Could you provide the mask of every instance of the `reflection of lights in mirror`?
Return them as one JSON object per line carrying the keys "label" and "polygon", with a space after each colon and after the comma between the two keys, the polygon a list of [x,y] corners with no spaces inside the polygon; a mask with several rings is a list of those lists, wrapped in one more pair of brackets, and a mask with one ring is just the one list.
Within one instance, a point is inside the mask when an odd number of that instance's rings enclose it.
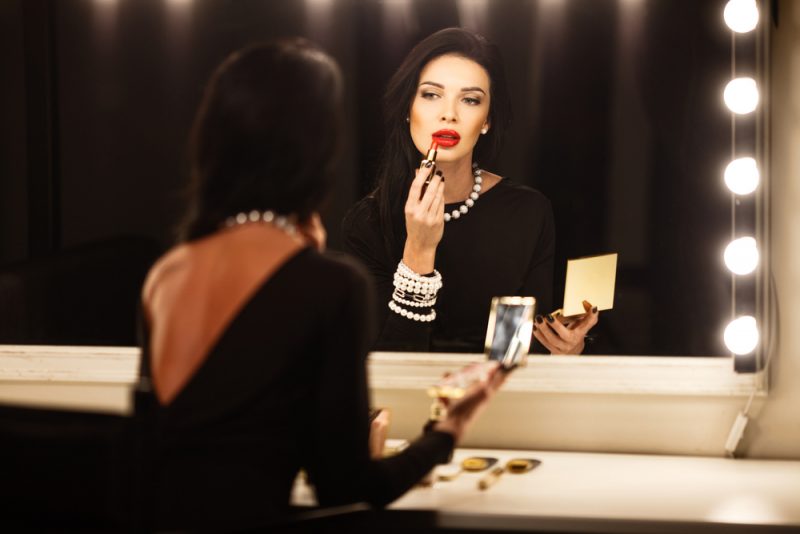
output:
{"label": "reflection of lights in mirror", "polygon": [[756,109],[759,99],[759,94],[756,82],[751,78],[746,77],[744,78],[738,78],[730,81],[726,87],[724,93],[724,100],[729,109],[733,112],[739,114],[747,114],[752,112]]}
{"label": "reflection of lights in mirror", "polygon": [[757,6],[755,0],[730,0],[727,4],[724,10],[724,19],[729,28],[733,31],[739,33],[746,33],[755,29],[759,20],[759,15]]}
{"label": "reflection of lights in mirror", "polygon": [[759,255],[755,238],[749,237],[743,237],[733,240],[726,248],[724,254],[724,260],[726,265],[730,271],[737,275],[746,275],[752,273],[758,265]]}
{"label": "reflection of lights in mirror", "polygon": [[476,31],[481,27],[481,23],[489,17],[489,7],[488,0],[457,0],[457,7],[459,19],[459,25],[464,28],[471,29]]}
{"label": "reflection of lights in mirror", "polygon": [[724,176],[725,183],[730,190],[737,195],[747,195],[755,191],[759,183],[760,178],[757,164],[754,158],[748,157],[741,157],[730,162],[725,171]]}
{"label": "reflection of lights in mirror", "polygon": [[[752,198],[746,197],[758,189],[760,178],[758,157],[764,154],[760,151],[763,135],[759,130],[764,113],[752,113],[759,108],[759,84],[756,80],[762,72],[763,65],[759,64],[758,58],[760,42],[752,37],[742,35],[757,29],[759,18],[758,6],[755,0],[730,0],[724,10],[723,17],[731,32],[731,78],[723,92],[724,101],[731,112],[731,160],[724,172],[725,183],[731,192],[732,239],[724,251],[724,261],[731,273],[731,291],[732,295],[731,320],[725,329],[723,338],[726,346],[737,358],[734,365],[737,371],[751,372],[760,370],[762,366],[751,354],[758,348],[759,334],[755,313],[759,294],[756,277],[741,278],[753,273],[759,266],[759,243],[752,235],[757,214],[754,210],[755,202]],[[737,36],[740,41],[747,39],[756,45],[746,50],[737,47]],[[753,152],[757,157],[737,157],[737,151]],[[754,51],[755,64],[750,63]]]}
{"label": "reflection of lights in mirror", "polygon": [[742,316],[729,323],[724,332],[724,340],[726,345],[730,351],[737,355],[745,355],[751,353],[757,346],[759,339],[759,333],[755,317],[749,316]]}
{"label": "reflection of lights in mirror", "polygon": [[306,23],[310,36],[314,41],[325,44],[331,41],[332,26],[331,21],[334,20],[334,0],[305,0]]}

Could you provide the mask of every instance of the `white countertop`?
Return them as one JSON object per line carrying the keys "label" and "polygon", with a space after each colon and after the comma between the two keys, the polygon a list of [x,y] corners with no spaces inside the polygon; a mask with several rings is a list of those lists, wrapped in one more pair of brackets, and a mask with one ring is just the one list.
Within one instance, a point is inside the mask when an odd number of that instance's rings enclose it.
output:
{"label": "white countertop", "polygon": [[[477,489],[478,480],[486,474],[464,472],[451,481],[435,481],[431,487],[417,486],[390,506],[391,510],[435,511],[438,526],[462,526],[478,520],[490,528],[494,517],[506,528],[516,520],[531,522],[537,519],[572,521],[576,520],[619,521],[752,525],[800,526],[800,462],[669,456],[471,449],[458,449],[453,458],[455,465],[468,456],[497,456],[500,465],[513,458],[535,458],[542,464],[526,474],[503,474],[497,483],[486,490]],[[301,493],[296,495],[295,504],[307,502]]]}
{"label": "white countertop", "polygon": [[421,508],[452,512],[482,512],[495,514],[588,517],[629,519],[731,522],[761,524],[800,524],[800,462],[739,460],[715,458],[528,451],[462,450],[455,452],[454,463],[473,455],[499,457],[501,464],[512,458],[537,458],[542,464],[526,474],[504,474],[494,486],[482,491],[477,488],[477,481],[484,473],[462,473],[452,482],[436,482],[429,488],[415,488],[391,506],[397,509]]}

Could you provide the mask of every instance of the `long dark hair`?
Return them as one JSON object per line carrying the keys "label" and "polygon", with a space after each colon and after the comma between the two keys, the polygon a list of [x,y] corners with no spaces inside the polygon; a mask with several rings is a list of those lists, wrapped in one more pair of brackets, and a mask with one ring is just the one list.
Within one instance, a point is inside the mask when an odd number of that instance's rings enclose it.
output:
{"label": "long dark hair", "polygon": [[384,116],[387,138],[377,171],[376,188],[370,195],[376,200],[386,248],[391,257],[400,257],[406,234],[403,211],[409,188],[421,155],[413,143],[406,120],[416,93],[421,71],[432,60],[443,55],[452,54],[472,60],[483,67],[489,75],[491,96],[489,114],[490,131],[485,135],[481,136],[475,148],[475,159],[484,163],[490,162],[498,154],[511,120],[511,110],[502,58],[497,47],[482,36],[460,28],[448,28],[439,31],[424,39],[413,48],[388,83],[383,102]]}
{"label": "long dark hair", "polygon": [[217,230],[226,218],[240,212],[271,209],[280,214],[291,214],[303,222],[318,208],[330,189],[333,162],[337,153],[341,127],[341,74],[336,62],[310,42],[297,38],[253,45],[232,54],[218,67],[208,83],[191,132],[189,148],[190,169],[189,208],[179,231],[180,240],[190,240],[200,238]]}

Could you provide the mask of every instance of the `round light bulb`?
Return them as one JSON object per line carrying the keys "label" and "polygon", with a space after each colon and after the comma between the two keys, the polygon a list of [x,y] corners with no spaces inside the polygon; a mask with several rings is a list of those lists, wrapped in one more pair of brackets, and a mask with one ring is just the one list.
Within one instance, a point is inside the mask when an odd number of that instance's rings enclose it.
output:
{"label": "round light bulb", "polygon": [[755,0],[730,0],[725,7],[723,15],[726,23],[729,28],[735,32],[740,33],[746,33],[755,29],[759,20],[759,13]]}
{"label": "round light bulb", "polygon": [[727,186],[732,192],[738,195],[746,195],[752,193],[758,186],[760,179],[760,174],[755,159],[748,157],[742,157],[734,160],[728,164],[724,173],[724,179]]}
{"label": "round light bulb", "polygon": [[727,85],[724,91],[724,100],[729,109],[735,113],[740,114],[746,114],[755,110],[759,101],[759,94],[757,85],[754,79],[748,77],[732,79]]}
{"label": "round light bulb", "polygon": [[724,341],[727,348],[733,353],[739,355],[747,354],[753,351],[759,343],[759,334],[755,318],[751,316],[742,316],[730,322],[724,332]]}
{"label": "round light bulb", "polygon": [[752,273],[757,267],[759,260],[759,254],[755,238],[750,237],[742,237],[731,242],[726,248],[724,254],[724,261],[729,270],[735,274],[740,275],[744,275]]}

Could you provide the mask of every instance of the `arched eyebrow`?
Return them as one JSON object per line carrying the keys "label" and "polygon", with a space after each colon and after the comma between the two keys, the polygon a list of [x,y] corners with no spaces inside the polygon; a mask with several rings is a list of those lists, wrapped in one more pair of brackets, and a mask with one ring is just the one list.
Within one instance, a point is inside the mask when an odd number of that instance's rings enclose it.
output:
{"label": "arched eyebrow", "polygon": [[[480,92],[485,95],[486,93],[483,89],[477,86],[467,87],[461,88],[461,92]],[[445,88],[444,85],[435,82],[429,81],[424,81],[419,84],[419,86],[427,85],[431,85],[443,89]]]}

